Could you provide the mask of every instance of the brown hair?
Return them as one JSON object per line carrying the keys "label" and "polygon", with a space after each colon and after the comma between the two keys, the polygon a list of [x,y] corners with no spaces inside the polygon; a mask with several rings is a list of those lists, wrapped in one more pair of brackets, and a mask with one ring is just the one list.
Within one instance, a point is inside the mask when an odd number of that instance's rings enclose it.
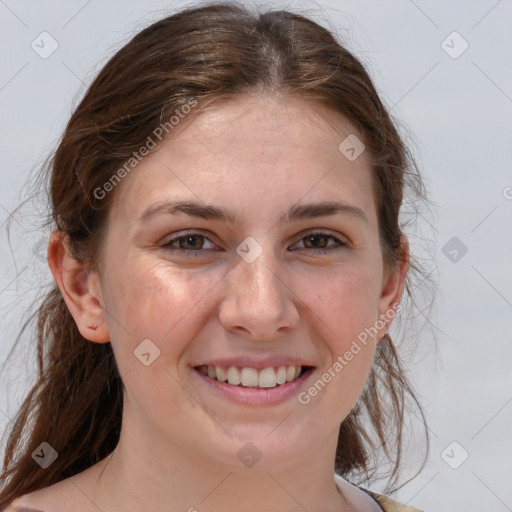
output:
{"label": "brown hair", "polygon": [[[423,183],[409,150],[404,144],[363,65],[337,41],[332,32],[306,17],[282,10],[254,13],[236,3],[214,3],[188,8],[155,23],[138,33],[107,62],[87,91],[71,117],[55,154],[46,161],[42,177],[49,185],[51,211],[45,225],[69,235],[72,255],[95,270],[99,268],[108,212],[115,190],[99,200],[96,193],[146,142],[158,126],[191,100],[197,101],[197,111],[216,100],[254,92],[289,95],[318,101],[345,116],[360,132],[373,160],[373,183],[384,263],[391,268],[403,259],[399,215],[406,188],[417,199],[426,198]],[[111,453],[120,438],[123,387],[110,344],[93,343],[82,337],[55,283],[32,316],[37,319],[38,379],[21,406],[9,434],[2,475],[5,484],[0,494],[0,507],[22,495],[50,485],[85,470]],[[363,482],[371,482],[378,474],[377,452],[384,453],[390,465],[387,490],[397,486],[402,457],[402,437],[408,398],[417,406],[425,426],[425,418],[407,380],[391,338],[387,336],[380,342],[368,383],[356,407],[341,424],[335,462],[336,473]],[[32,452],[45,440],[60,454],[47,469],[42,469],[31,457]],[[409,270],[423,273],[412,257]],[[409,273],[406,282],[407,295],[412,298]]]}

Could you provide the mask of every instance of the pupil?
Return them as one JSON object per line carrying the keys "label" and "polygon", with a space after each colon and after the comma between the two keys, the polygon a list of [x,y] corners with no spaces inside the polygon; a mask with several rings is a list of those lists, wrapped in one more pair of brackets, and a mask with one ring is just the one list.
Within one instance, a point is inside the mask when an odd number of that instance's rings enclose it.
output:
{"label": "pupil", "polygon": [[[185,241],[185,243],[180,243],[181,248],[184,248],[183,245],[190,245],[194,249],[201,248],[197,246],[199,245],[200,246],[200,238],[199,236],[191,235],[192,236],[183,237],[185,238],[181,239]],[[196,242],[196,244],[194,244],[194,239]]]}
{"label": "pupil", "polygon": [[[306,238],[306,240],[310,241],[315,241],[312,243],[316,244],[318,241],[318,239],[323,239],[324,241],[325,242],[320,244],[320,245],[322,248],[326,246],[325,241],[326,237],[323,235],[312,235]],[[315,247],[318,247],[318,245],[315,245]]]}

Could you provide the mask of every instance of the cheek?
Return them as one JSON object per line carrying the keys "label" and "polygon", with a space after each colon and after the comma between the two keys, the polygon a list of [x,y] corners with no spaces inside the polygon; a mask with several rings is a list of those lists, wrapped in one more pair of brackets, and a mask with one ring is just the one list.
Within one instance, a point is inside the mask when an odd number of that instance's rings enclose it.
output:
{"label": "cheek", "polygon": [[128,368],[137,367],[140,363],[133,354],[142,341],[148,339],[157,346],[160,352],[154,366],[170,368],[174,367],[186,347],[198,334],[204,326],[204,318],[209,313],[206,309],[210,303],[208,297],[210,292],[223,277],[222,272],[203,273],[200,277],[197,273],[178,270],[164,263],[153,265],[134,265],[129,273],[120,270],[113,275],[109,288],[114,291],[111,298],[112,310],[116,316],[109,324],[113,323],[112,342],[121,367],[122,363]]}
{"label": "cheek", "polygon": [[132,266],[129,274],[120,269],[112,277],[109,289],[113,290],[111,301],[116,318],[108,323],[114,327],[111,333],[112,345],[119,371],[125,385],[128,400],[152,418],[158,410],[158,425],[172,425],[177,417],[185,410],[198,409],[198,404],[188,393],[184,393],[179,381],[177,366],[187,347],[200,333],[211,313],[212,300],[208,298],[224,275],[220,271],[207,276],[180,271],[165,264]]}
{"label": "cheek", "polygon": [[315,324],[322,328],[323,337],[333,351],[338,354],[345,351],[345,347],[365,329],[375,323],[378,307],[378,289],[376,277],[366,268],[340,266],[339,269],[312,273],[298,278],[294,287],[305,306],[305,311],[310,310],[312,318],[317,319]]}
{"label": "cheek", "polygon": [[317,379],[306,392],[301,403],[310,403],[332,417],[334,422],[339,422],[346,416],[356,403],[364,387],[374,360],[376,341],[375,335],[371,330],[377,319],[377,301],[378,291],[375,281],[375,277],[366,272],[344,269],[335,273],[329,272],[323,276],[317,273],[314,279],[301,280],[297,285],[298,295],[304,298],[303,314],[307,315],[308,321],[313,328],[312,336],[327,352]]}

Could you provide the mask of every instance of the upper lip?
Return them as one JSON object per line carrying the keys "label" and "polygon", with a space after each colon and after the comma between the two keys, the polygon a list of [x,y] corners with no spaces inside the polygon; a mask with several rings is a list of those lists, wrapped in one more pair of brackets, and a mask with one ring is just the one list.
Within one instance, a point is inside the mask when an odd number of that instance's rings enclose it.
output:
{"label": "upper lip", "polygon": [[232,366],[239,367],[247,367],[259,370],[270,367],[288,366],[292,365],[297,366],[315,366],[307,361],[293,357],[287,356],[275,356],[255,359],[254,357],[248,356],[240,356],[238,357],[211,359],[198,364],[192,365],[195,367],[204,365],[205,366],[213,366],[228,367]]}

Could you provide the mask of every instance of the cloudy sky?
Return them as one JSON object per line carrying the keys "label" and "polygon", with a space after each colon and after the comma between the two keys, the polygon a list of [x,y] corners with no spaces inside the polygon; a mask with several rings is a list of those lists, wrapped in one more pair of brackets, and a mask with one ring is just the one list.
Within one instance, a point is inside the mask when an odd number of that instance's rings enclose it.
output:
{"label": "cloudy sky", "polygon": [[[409,232],[412,248],[438,283],[435,305],[419,304],[417,316],[429,315],[413,341],[417,350],[408,365],[428,415],[432,443],[428,462],[422,474],[399,492],[398,499],[429,511],[512,511],[512,451],[510,437],[512,422],[511,335],[512,301],[512,177],[511,161],[512,109],[512,0],[455,2],[414,0],[370,1],[340,1],[251,3],[292,9],[314,16],[317,21],[337,31],[339,38],[365,62],[387,106],[400,122],[427,181],[433,205],[432,212],[421,212],[415,231]],[[0,1],[1,62],[0,73],[0,105],[2,152],[0,171],[0,223],[11,220],[13,238],[8,242],[5,226],[0,233],[0,325],[1,331],[0,360],[4,361],[13,344],[26,307],[52,278],[38,250],[43,233],[38,228],[39,215],[37,196],[17,212],[13,211],[31,192],[24,187],[46,155],[51,151],[83,89],[112,53],[142,27],[185,2],[71,0],[67,2]],[[0,431],[4,432],[35,375],[34,350],[28,335],[0,379]]]}

